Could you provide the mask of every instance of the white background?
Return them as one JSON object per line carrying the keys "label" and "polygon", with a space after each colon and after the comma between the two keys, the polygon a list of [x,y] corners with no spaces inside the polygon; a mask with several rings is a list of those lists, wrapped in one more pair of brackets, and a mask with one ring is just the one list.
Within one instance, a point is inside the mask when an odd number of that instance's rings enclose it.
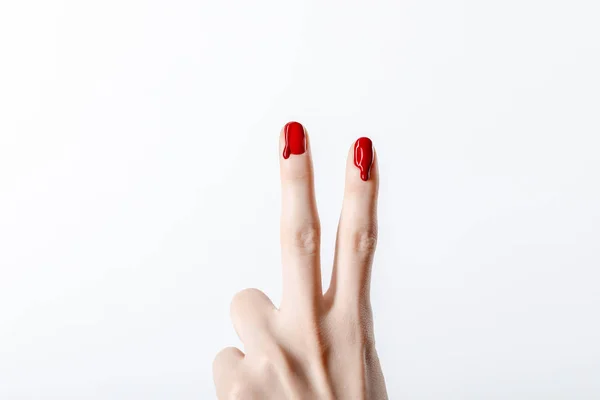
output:
{"label": "white background", "polygon": [[303,122],[311,134],[324,241],[325,286],[328,282],[347,151],[355,138],[368,134],[377,148],[381,168],[380,241],[374,272],[373,297],[378,345],[391,399],[598,399],[600,395],[600,43],[600,7],[597,1],[512,0],[294,1],[1,1],[0,6],[0,399],[214,399],[210,362],[220,347],[239,344],[228,319],[229,299],[239,289],[255,286],[265,290],[276,302],[280,299],[278,149],[278,129],[291,118]]}

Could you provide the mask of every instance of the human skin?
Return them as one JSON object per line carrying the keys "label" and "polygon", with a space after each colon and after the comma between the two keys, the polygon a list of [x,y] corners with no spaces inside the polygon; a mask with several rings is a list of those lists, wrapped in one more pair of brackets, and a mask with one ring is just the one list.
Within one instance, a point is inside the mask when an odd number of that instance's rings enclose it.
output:
{"label": "human skin", "polygon": [[315,200],[310,143],[305,129],[299,123],[289,123],[281,131],[279,152],[282,196],[281,235],[283,291],[281,305],[277,309],[264,293],[256,289],[246,289],[236,294],[231,303],[231,317],[235,330],[243,343],[245,353],[234,347],[225,348],[216,357],[212,365],[218,399],[348,399],[355,400],[368,399],[381,400],[388,399],[383,375],[375,347],[370,296],[370,275],[377,237],[377,202],[379,177],[376,158],[369,139],[361,138],[351,146],[347,160],[344,197],[337,235],[332,279],[329,289],[323,294],[321,280],[320,257],[320,224]]}

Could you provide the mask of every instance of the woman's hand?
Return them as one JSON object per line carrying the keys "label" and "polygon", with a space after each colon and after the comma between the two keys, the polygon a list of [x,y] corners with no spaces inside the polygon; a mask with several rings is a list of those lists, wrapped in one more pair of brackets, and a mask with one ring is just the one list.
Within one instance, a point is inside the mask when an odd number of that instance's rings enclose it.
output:
{"label": "woman's hand", "polygon": [[338,229],[333,274],[330,287],[326,293],[322,293],[320,262],[320,225],[314,193],[313,172],[309,140],[302,125],[296,122],[286,124],[280,136],[280,165],[282,193],[281,239],[283,275],[283,296],[278,310],[265,294],[255,289],[246,289],[236,295],[231,304],[231,317],[236,331],[244,345],[245,354],[236,348],[226,348],[217,355],[213,365],[214,379],[219,399],[387,399],[385,384],[375,347],[370,299],[370,275],[377,235],[377,215],[378,168],[370,138],[360,138],[351,147],[347,162],[344,200]]}

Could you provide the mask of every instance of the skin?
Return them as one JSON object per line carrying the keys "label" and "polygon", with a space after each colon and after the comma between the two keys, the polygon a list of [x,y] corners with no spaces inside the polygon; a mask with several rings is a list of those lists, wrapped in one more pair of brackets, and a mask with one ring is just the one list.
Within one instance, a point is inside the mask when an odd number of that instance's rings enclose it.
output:
{"label": "skin", "polygon": [[218,399],[368,399],[383,400],[388,398],[383,375],[375,347],[370,296],[370,275],[377,237],[377,201],[379,176],[376,155],[372,167],[370,179],[366,182],[360,179],[360,171],[353,163],[353,145],[349,150],[346,168],[345,193],[337,235],[333,274],[330,286],[326,293],[322,293],[320,261],[320,224],[315,200],[310,142],[307,135],[307,151],[301,155],[292,155],[288,160],[282,157],[284,137],[281,131],[279,152],[282,193],[281,235],[283,291],[281,306],[277,309],[266,295],[257,289],[246,289],[236,294],[231,302],[231,317],[234,327],[244,346],[245,353],[234,347],[224,348],[213,361],[213,373]]}

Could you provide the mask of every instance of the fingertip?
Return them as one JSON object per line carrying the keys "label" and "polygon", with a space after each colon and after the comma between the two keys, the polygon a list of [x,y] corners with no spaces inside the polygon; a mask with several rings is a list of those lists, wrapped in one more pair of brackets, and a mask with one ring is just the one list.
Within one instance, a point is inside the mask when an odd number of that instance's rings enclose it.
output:
{"label": "fingertip", "polygon": [[290,121],[284,125],[280,133],[280,145],[281,155],[285,161],[293,155],[302,155],[306,153],[308,146],[307,133],[305,127],[300,123],[296,121]]}
{"label": "fingertip", "polygon": [[346,171],[346,193],[376,193],[378,189],[378,179],[379,175],[376,150],[372,140],[367,137],[360,137],[352,143],[348,152]]}
{"label": "fingertip", "polygon": [[361,137],[355,141],[353,148],[353,162],[356,168],[358,168],[360,172],[359,175],[361,179],[366,182],[371,178],[372,168],[374,161],[374,150],[373,143],[371,139],[367,137]]}
{"label": "fingertip", "polygon": [[312,158],[311,158],[309,137],[306,128],[300,122],[292,121],[285,124],[280,133],[280,144],[279,148],[280,152],[280,172],[282,182],[303,182],[307,181],[312,184],[313,174]]}

